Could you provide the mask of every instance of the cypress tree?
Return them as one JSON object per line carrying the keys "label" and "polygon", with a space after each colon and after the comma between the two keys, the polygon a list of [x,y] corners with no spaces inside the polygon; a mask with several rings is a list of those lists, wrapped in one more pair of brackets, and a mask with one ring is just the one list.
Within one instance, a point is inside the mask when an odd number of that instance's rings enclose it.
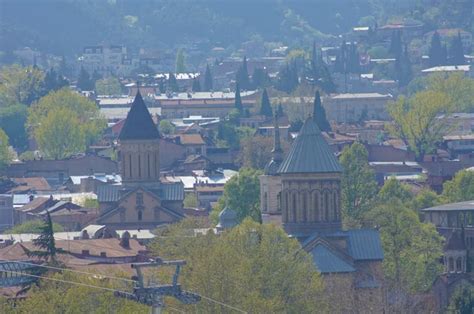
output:
{"label": "cypress tree", "polygon": [[241,88],[243,88],[245,90],[249,90],[251,86],[250,85],[249,75],[248,73],[247,60],[245,56],[244,55],[243,61],[241,66],[238,70],[236,74],[236,82],[238,82]]}
{"label": "cypress tree", "polygon": [[177,52],[176,59],[175,72],[178,73],[185,73],[186,71],[185,59],[185,55],[183,49],[181,48],[179,48]]}
{"label": "cypress tree", "polygon": [[234,105],[235,109],[237,109],[242,116],[243,110],[243,106],[242,104],[240,92],[240,88],[239,83],[236,83],[235,97],[235,101]]}
{"label": "cypress tree", "polygon": [[199,79],[195,78],[193,79],[192,90],[194,92],[200,92],[201,90],[200,82]]}
{"label": "cypress tree", "polygon": [[57,249],[55,243],[53,225],[49,212],[47,210],[46,216],[44,219],[44,224],[41,228],[40,236],[32,241],[34,246],[40,249],[36,251],[27,251],[28,256],[32,256],[42,258],[48,261],[56,262],[56,256],[60,253],[64,253],[63,249]]}
{"label": "cypress tree", "polygon": [[465,60],[462,41],[460,32],[458,32],[457,36],[452,40],[450,50],[450,64],[453,65],[461,65],[465,64]]}
{"label": "cypress tree", "polygon": [[429,65],[432,67],[438,66],[447,64],[446,63],[446,59],[443,46],[442,47],[440,35],[435,31],[431,39],[431,44],[429,50]]}
{"label": "cypress tree", "polygon": [[209,66],[207,63],[206,67],[204,79],[204,87],[205,91],[209,91],[208,92],[213,90],[213,81],[212,74],[210,70]]}
{"label": "cypress tree", "polygon": [[173,92],[179,92],[179,87],[175,76],[173,72],[172,74],[170,71],[168,79],[168,90],[172,91]]}
{"label": "cypress tree", "polygon": [[396,57],[402,54],[402,47],[401,32],[398,30],[392,32],[392,33],[389,52],[394,56]]}
{"label": "cypress tree", "polygon": [[265,116],[268,117],[272,117],[273,115],[273,113],[270,101],[266,89],[264,89],[262,95],[260,111],[260,114]]}
{"label": "cypress tree", "polygon": [[81,90],[82,91],[89,91],[94,89],[93,83],[91,80],[89,73],[82,67],[81,68],[80,73],[77,82],[77,88]]}
{"label": "cypress tree", "polygon": [[318,125],[321,130],[326,132],[331,131],[331,128],[329,123],[327,120],[326,113],[324,108],[321,103],[320,95],[320,91],[316,91],[315,96],[313,107],[313,121]]}

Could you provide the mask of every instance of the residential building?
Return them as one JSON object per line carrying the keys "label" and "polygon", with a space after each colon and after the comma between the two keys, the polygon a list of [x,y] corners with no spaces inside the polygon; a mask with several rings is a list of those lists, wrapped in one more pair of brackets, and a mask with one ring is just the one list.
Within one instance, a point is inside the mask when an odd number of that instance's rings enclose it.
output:
{"label": "residential building", "polygon": [[389,115],[387,109],[387,103],[393,99],[392,94],[364,93],[355,93],[351,94],[337,94],[331,95],[323,99],[323,105],[326,111],[328,120],[336,121],[338,123],[354,123],[367,120],[389,120]]}
{"label": "residential building", "polygon": [[[155,105],[161,109],[162,118],[169,119],[173,119],[184,118],[192,116],[213,117],[225,118],[233,108],[234,110],[235,102],[235,92],[225,91],[227,92],[204,92],[184,93],[162,94],[154,96]],[[251,109],[255,106],[257,93],[256,91],[241,91],[241,98],[244,109]]]}

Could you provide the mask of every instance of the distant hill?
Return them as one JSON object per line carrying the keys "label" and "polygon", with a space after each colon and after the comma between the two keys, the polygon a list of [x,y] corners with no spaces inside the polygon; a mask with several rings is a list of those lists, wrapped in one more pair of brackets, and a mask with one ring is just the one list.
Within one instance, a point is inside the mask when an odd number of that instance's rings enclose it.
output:
{"label": "distant hill", "polygon": [[314,37],[345,32],[370,10],[369,0],[322,0],[310,1],[276,0],[156,0],[139,1],[119,0],[97,1],[83,0],[3,0],[0,4],[0,39],[2,43],[2,51],[25,46],[29,46],[58,54],[76,54],[83,46],[103,42],[122,43],[133,47],[167,45],[183,42],[207,40],[215,44],[227,45],[244,41],[255,35],[261,36],[266,40],[291,40],[306,36]]}

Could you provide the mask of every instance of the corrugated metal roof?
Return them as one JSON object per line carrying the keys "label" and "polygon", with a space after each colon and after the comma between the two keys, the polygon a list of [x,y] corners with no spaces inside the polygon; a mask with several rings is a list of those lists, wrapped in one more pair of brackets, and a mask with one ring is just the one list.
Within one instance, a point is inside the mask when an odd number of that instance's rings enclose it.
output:
{"label": "corrugated metal roof", "polygon": [[305,122],[299,134],[291,147],[290,151],[278,170],[279,173],[301,173],[342,172],[342,168],[339,163],[334,154],[325,140],[320,130],[311,117],[309,117]]}
{"label": "corrugated metal roof", "polygon": [[118,201],[120,197],[120,193],[119,191],[121,187],[116,185],[105,185],[101,186],[98,186],[97,191],[97,198],[99,202],[113,202]]}
{"label": "corrugated metal roof", "polygon": [[322,244],[318,244],[312,249],[310,253],[312,254],[314,262],[318,270],[322,273],[333,273],[354,272],[355,268],[349,263],[345,261],[334,253],[329,249]]}
{"label": "corrugated metal roof", "polygon": [[162,200],[175,201],[180,201],[184,200],[184,186],[182,182],[177,182],[175,183],[167,184],[163,184],[161,185],[162,189],[162,193],[161,194]]}
{"label": "corrugated metal roof", "polygon": [[384,256],[379,232],[376,230],[361,229],[359,230],[351,230],[347,231],[348,236],[348,250],[350,254],[354,260],[383,260]]}

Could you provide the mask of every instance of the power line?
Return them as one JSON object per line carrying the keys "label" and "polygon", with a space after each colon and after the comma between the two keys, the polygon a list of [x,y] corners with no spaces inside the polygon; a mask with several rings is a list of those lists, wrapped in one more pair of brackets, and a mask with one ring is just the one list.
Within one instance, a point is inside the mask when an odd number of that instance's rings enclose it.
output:
{"label": "power line", "polygon": [[110,276],[99,274],[81,271],[76,270],[72,269],[57,267],[42,265],[32,263],[17,261],[13,261],[11,262],[27,265],[38,267],[41,267],[49,269],[64,271],[67,271],[81,274],[94,276],[118,280],[121,280],[135,283],[136,281],[137,280],[127,279],[128,278]]}
{"label": "power line", "polygon": [[227,304],[213,299],[199,294],[201,297],[202,298],[215,303],[229,308],[237,311],[243,313],[249,313],[245,311],[233,306]]}
{"label": "power line", "polygon": [[8,273],[17,274],[23,276],[27,276],[36,278],[49,280],[63,283],[67,283],[69,284],[83,286],[91,288],[99,289],[114,292],[119,292],[126,293],[128,292],[121,291],[116,289],[103,287],[77,282],[59,279],[48,277],[19,272],[13,271],[7,271]]}

